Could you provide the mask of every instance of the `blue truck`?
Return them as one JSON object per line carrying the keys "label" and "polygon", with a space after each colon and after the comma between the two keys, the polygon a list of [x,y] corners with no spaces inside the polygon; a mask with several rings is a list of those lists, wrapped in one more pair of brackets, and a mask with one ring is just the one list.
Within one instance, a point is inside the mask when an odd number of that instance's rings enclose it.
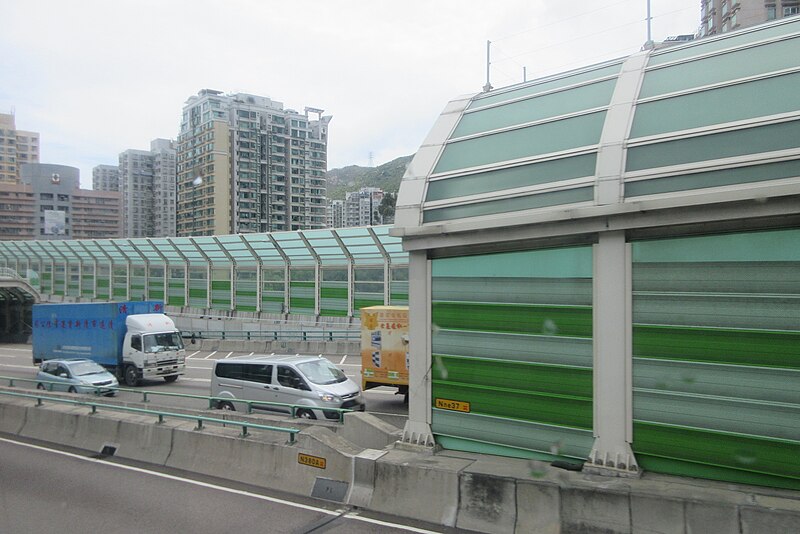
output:
{"label": "blue truck", "polygon": [[128,301],[120,302],[34,304],[32,312],[32,349],[34,365],[50,359],[85,358],[95,361],[113,373],[128,386],[137,386],[144,379],[162,378],[168,382],[172,382],[185,372],[185,350],[180,332],[171,318],[164,314],[163,302],[158,301]]}

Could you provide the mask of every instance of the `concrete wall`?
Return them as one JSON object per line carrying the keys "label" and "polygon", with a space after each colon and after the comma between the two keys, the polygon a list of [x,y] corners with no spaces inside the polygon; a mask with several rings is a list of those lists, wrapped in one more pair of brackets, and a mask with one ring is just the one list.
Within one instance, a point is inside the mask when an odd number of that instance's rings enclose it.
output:
{"label": "concrete wall", "polygon": [[[93,415],[87,407],[55,404],[0,395],[0,432],[79,448],[99,454],[106,446],[116,447],[116,456],[308,496],[325,495],[318,489],[331,481],[348,489],[337,501],[367,509],[466,530],[503,533],[571,532],[596,533],[793,533],[800,524],[800,493],[655,475],[639,479],[613,478],[562,470],[538,462],[447,451],[431,453],[431,449],[393,442],[380,449],[353,444],[349,436],[380,447],[381,441],[391,441],[392,431],[380,438],[365,438],[361,435],[391,430],[373,425],[369,417],[355,418],[349,429],[317,424],[306,426],[291,445],[286,434],[268,431],[254,431],[243,439],[238,427],[223,427],[207,424],[199,431],[195,422],[168,418],[159,425],[156,417],[99,410]],[[297,463],[300,453],[327,459],[325,470]],[[299,420],[265,421],[261,423],[299,426]],[[216,417],[220,412],[195,412]]]}

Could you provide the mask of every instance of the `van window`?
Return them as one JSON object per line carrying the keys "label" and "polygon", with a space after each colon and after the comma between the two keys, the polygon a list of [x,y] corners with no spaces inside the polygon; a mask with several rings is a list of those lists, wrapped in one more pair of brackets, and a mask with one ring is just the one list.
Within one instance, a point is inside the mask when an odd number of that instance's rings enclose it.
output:
{"label": "van window", "polygon": [[222,363],[218,363],[215,369],[215,373],[217,377],[241,380],[245,380],[262,383],[271,383],[272,373],[272,366],[263,364]]}
{"label": "van window", "polygon": [[299,374],[293,368],[282,366],[278,366],[277,378],[278,382],[283,386],[298,389],[302,389],[301,384],[304,384]]}

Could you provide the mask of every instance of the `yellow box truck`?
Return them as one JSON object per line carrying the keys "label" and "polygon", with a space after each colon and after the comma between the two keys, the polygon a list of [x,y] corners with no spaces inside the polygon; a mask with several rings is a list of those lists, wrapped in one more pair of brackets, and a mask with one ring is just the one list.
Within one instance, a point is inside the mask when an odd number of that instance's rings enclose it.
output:
{"label": "yellow box truck", "polygon": [[362,368],[362,391],[380,386],[396,386],[399,394],[404,395],[404,401],[408,402],[408,368],[409,364],[408,347],[408,306],[373,306],[361,308],[361,346]]}

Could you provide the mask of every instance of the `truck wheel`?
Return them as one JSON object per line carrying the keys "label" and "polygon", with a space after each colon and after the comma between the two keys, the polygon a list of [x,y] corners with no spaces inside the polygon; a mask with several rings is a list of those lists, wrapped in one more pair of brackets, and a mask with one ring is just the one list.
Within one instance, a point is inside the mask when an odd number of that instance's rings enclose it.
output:
{"label": "truck wheel", "polygon": [[166,383],[170,383],[175,382],[178,378],[179,375],[174,375],[170,376],[165,376],[164,379]]}
{"label": "truck wheel", "polygon": [[132,365],[127,365],[124,370],[124,380],[126,385],[130,387],[134,387],[139,385],[139,379],[137,375],[136,367]]}

